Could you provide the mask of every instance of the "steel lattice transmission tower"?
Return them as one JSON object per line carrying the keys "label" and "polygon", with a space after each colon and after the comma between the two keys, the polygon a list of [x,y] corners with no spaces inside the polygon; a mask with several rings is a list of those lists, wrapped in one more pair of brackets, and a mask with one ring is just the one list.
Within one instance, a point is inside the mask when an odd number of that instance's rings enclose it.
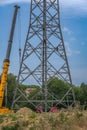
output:
{"label": "steel lattice transmission tower", "polygon": [[[61,79],[70,84],[72,84],[72,82],[66,52],[63,38],[61,29],[60,20],[59,5],[59,1],[57,0],[31,0],[30,16],[30,20],[29,27],[25,44],[21,62],[18,78],[18,84],[25,84],[23,83],[32,84],[36,84],[36,83],[42,88],[41,92],[38,93],[30,99],[27,98],[27,97],[21,89],[17,86],[13,102],[13,106],[14,108],[15,104],[21,106],[21,102],[29,103],[36,107],[37,107],[42,104],[44,108],[45,112],[46,111],[55,104],[56,105],[61,104],[65,106],[66,107],[70,105],[75,103],[74,93],[72,87],[66,92],[65,93],[61,99],[57,99],[52,93],[49,93],[47,88],[48,86],[49,81],[54,77],[59,77],[57,78]],[[39,101],[38,97],[39,95],[40,99]],[[72,95],[72,98],[68,97]]]}

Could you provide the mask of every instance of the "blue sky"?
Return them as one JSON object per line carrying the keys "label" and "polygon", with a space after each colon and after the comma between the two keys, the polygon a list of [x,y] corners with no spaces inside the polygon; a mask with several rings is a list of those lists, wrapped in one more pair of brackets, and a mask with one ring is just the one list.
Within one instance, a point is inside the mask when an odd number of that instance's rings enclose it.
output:
{"label": "blue sky", "polygon": [[[82,82],[87,83],[87,0],[60,0],[60,8],[61,22],[62,30],[66,48],[67,53],[70,67],[72,78],[73,84],[78,85],[80,85]],[[21,6],[20,14],[21,18],[19,20],[21,19],[21,23],[17,18],[17,23],[16,25],[14,37],[12,50],[10,64],[9,72],[16,74],[18,73],[19,65],[19,54],[18,56],[19,42],[18,29],[21,25],[21,46],[23,48],[25,41],[27,33],[28,23],[29,25],[29,20],[30,0],[0,0],[0,49],[0,73],[2,72],[3,62],[3,61],[5,57],[7,47],[9,36],[12,20],[14,10],[13,5],[17,4]],[[19,21],[21,24],[20,26]],[[20,33],[20,28],[19,31]]]}

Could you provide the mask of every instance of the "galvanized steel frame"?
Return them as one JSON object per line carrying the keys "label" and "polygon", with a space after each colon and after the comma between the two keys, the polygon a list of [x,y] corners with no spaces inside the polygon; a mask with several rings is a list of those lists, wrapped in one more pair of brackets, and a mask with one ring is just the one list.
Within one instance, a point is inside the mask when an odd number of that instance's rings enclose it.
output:
{"label": "galvanized steel frame", "polygon": [[[44,110],[47,111],[50,106],[48,104],[50,101],[53,105],[55,101],[56,105],[61,104],[62,104],[67,107],[67,105],[63,103],[67,102],[64,99],[70,95],[69,93],[71,93],[72,99],[74,100],[70,101],[67,99],[68,105],[73,105],[75,102],[75,98],[73,88],[71,87],[65,95],[59,100],[49,93],[47,89],[48,81],[53,77],[57,77],[72,85],[72,81],[67,57],[61,28],[60,21],[59,2],[58,0],[31,0],[30,16],[30,20],[29,27],[27,35],[23,53],[21,63],[19,72],[18,77],[18,84],[22,84],[23,83],[32,76],[35,79],[39,86],[41,86],[42,90],[43,91],[38,93],[42,93],[42,99],[38,101],[36,97],[39,95],[37,94],[33,97],[30,99],[28,99],[22,90],[18,87],[20,85],[17,85],[15,93],[12,107],[14,107],[15,102],[16,104],[20,104],[22,102],[29,103],[36,107],[40,105],[41,103],[44,104]],[[40,63],[34,69],[30,69],[30,68],[27,64],[28,61],[30,57],[32,57],[33,53],[37,57]],[[50,57],[54,56],[52,55],[56,56],[55,55],[59,57],[62,61],[62,65],[58,68],[57,69],[51,61],[50,62]],[[33,41],[35,37],[38,39],[35,44],[37,45],[35,46],[34,47]],[[48,100],[48,95],[52,96],[51,100]],[[22,97],[26,100],[20,100],[21,98]],[[56,39],[55,42],[53,42],[53,39]],[[38,104],[36,105],[35,106],[35,101]],[[57,61],[55,62],[59,62],[61,61]]]}

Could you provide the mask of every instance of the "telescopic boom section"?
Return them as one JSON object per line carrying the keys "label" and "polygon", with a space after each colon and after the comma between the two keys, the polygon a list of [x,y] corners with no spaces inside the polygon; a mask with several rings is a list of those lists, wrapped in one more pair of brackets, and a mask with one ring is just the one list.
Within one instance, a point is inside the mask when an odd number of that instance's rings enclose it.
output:
{"label": "telescopic boom section", "polygon": [[9,61],[10,60],[10,56],[12,45],[13,38],[14,34],[14,32],[16,21],[17,14],[18,10],[20,7],[16,5],[15,6],[14,5],[15,9],[12,23],[10,35],[8,43],[7,54],[6,52],[6,57],[5,61]]}
{"label": "telescopic boom section", "polygon": [[13,6],[15,7],[15,11],[14,12],[12,24],[11,29],[10,35],[8,43],[8,49],[7,47],[6,57],[3,64],[3,69],[1,77],[0,90],[0,108],[2,109],[3,100],[4,96],[5,86],[6,88],[7,78],[8,72],[10,61],[10,56],[11,52],[12,44],[14,33],[16,21],[17,15],[18,10],[20,7],[16,5],[17,6]]}

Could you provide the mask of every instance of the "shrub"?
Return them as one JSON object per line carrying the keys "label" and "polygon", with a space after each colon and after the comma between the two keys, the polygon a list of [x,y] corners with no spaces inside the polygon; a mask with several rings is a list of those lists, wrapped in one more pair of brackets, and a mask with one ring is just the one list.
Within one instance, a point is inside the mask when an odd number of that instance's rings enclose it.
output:
{"label": "shrub", "polygon": [[13,126],[4,126],[3,125],[2,130],[18,130],[19,125],[17,123]]}
{"label": "shrub", "polygon": [[0,123],[4,122],[3,121],[3,118],[7,116],[5,115],[0,115]]}

